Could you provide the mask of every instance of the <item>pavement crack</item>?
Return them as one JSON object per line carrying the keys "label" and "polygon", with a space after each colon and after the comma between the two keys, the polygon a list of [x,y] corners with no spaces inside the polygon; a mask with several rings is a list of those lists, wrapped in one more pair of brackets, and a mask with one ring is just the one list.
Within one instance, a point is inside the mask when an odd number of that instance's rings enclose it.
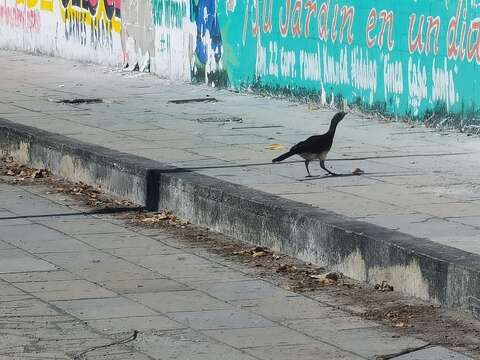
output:
{"label": "pavement crack", "polygon": [[119,345],[123,345],[133,341],[138,337],[138,330],[134,330],[133,334],[127,338],[115,341],[104,345],[94,346],[87,349],[73,356],[73,360],[79,360],[83,358],[83,356],[90,352],[100,349],[106,348],[112,346]]}
{"label": "pavement crack", "polygon": [[387,360],[394,359],[400,356],[408,354],[425,349],[431,346],[433,344],[429,343],[419,347],[413,348],[408,348],[402,351],[396,353],[385,355],[378,356],[377,355],[376,360]]}

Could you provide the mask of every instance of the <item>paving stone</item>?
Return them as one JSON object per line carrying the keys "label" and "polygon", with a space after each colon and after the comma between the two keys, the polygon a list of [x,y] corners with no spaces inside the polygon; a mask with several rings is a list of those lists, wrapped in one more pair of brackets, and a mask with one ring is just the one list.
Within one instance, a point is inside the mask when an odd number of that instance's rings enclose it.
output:
{"label": "paving stone", "polygon": [[194,329],[217,329],[228,328],[232,329],[237,328],[242,328],[263,327],[274,326],[274,323],[264,318],[244,310],[235,309],[233,310],[212,310],[204,311],[182,312],[178,312],[168,313],[168,315],[177,321],[186,325]]}
{"label": "paving stone", "polygon": [[25,291],[32,294],[45,301],[65,300],[115,297],[118,295],[113,292],[87,281],[83,280],[66,280],[64,281],[26,282],[20,283],[16,283],[16,286]]}
{"label": "paving stone", "polygon": [[[275,295],[275,296],[252,300],[245,300],[233,301],[232,304],[243,307],[242,308],[276,321],[282,321],[290,319],[314,319],[335,318],[341,316],[345,316],[344,312],[337,310],[332,307],[326,306],[318,302],[302,296],[285,296]],[[315,320],[320,323],[324,323],[322,321]]]}
{"label": "paving stone", "polygon": [[0,251],[3,250],[8,249],[12,249],[16,248],[14,246],[3,241],[0,241]]}
{"label": "paving stone", "polygon": [[41,242],[45,241],[62,240],[66,239],[68,237],[60,232],[59,232],[38,224],[31,224],[27,225],[2,226],[2,231],[0,234],[0,239],[6,242],[19,246],[25,242],[25,243],[33,241]]}
{"label": "paving stone", "polygon": [[82,277],[95,282],[111,280],[141,279],[156,278],[155,274],[149,270],[126,261],[104,253],[99,251],[90,251],[88,252],[79,252],[57,253],[40,254],[41,257],[70,271],[74,272]]}
{"label": "paving stone", "polygon": [[194,276],[200,271],[211,272],[226,270],[223,266],[217,265],[200,257],[191,254],[183,253],[181,254],[161,255],[157,255],[133,257],[129,257],[129,260],[165,275],[170,275],[179,278]]}
{"label": "paving stone", "polygon": [[43,271],[48,271],[57,269],[54,265],[48,262],[34,257],[26,252],[16,249],[8,249],[6,250],[0,250],[0,273],[13,273],[20,272]]}
{"label": "paving stone", "polygon": [[126,228],[113,224],[101,219],[97,219],[90,217],[85,219],[71,220],[72,219],[64,220],[50,220],[42,221],[42,224],[48,227],[56,230],[70,235],[95,234],[101,234],[124,233],[129,231],[124,229]]}
{"label": "paving stone", "polygon": [[40,316],[51,316],[60,315],[58,312],[47,304],[37,299],[27,299],[25,300],[21,300],[10,302],[4,302],[0,303],[0,317],[17,317]]}
{"label": "paving stone", "polygon": [[461,354],[439,346],[432,347],[417,351],[394,358],[396,360],[470,360],[470,358],[465,356]]}
{"label": "paving stone", "polygon": [[3,300],[4,297],[9,296],[25,295],[25,292],[19,289],[15,286],[11,284],[1,280],[0,285],[0,300]]}
{"label": "paving stone", "polygon": [[17,215],[9,211],[4,210],[0,210],[0,226],[19,225],[27,225],[32,223],[30,220]]}
{"label": "paving stone", "polygon": [[22,192],[21,194],[11,195],[7,198],[6,197],[0,198],[3,207],[12,212],[18,215],[28,216],[47,215],[54,215],[70,213],[73,210],[65,206],[54,203],[33,194]]}
{"label": "paving stone", "polygon": [[170,319],[168,317],[161,315],[157,315],[155,316],[133,317],[123,317],[111,319],[93,320],[88,320],[87,323],[90,327],[103,332],[113,334],[121,332],[126,332],[136,330],[143,332],[150,330],[160,331],[167,330],[171,330],[185,328],[186,326]]}
{"label": "paving stone", "polygon": [[57,301],[52,302],[52,304],[60,309],[81,319],[99,319],[116,318],[120,316],[124,317],[135,316],[141,316],[158,315],[157,313],[139,304],[127,299],[119,297],[114,298],[92,299]]}
{"label": "paving stone", "polygon": [[267,328],[228,329],[222,330],[204,330],[203,333],[224,343],[237,348],[252,348],[262,346],[296,345],[305,344],[316,343],[317,341],[296,331],[283,327],[269,327]]}
{"label": "paving stone", "polygon": [[246,352],[259,359],[266,360],[290,360],[294,359],[309,360],[362,360],[363,358],[341,350],[333,346],[319,342],[314,342],[316,343],[301,345],[287,345],[267,346],[245,349]]}
{"label": "paving stone", "polygon": [[262,280],[249,280],[245,281],[239,281],[216,283],[218,282],[213,281],[209,283],[205,282],[199,285],[198,288],[206,292],[212,296],[226,301],[259,299],[276,297],[295,296],[295,294],[282,289]]}
{"label": "paving stone", "polygon": [[127,297],[142,304],[144,304],[154,309],[163,313],[185,311],[219,310],[222,309],[231,309],[232,306],[222,301],[218,300],[199,291],[188,290],[186,291],[169,291],[153,293],[127,294]]}
{"label": "paving stone", "polygon": [[94,251],[96,249],[92,247],[72,238],[66,236],[62,239],[47,240],[38,240],[34,239],[20,240],[12,242],[16,246],[20,247],[32,253],[37,254],[47,253],[66,252]]}
{"label": "paving stone", "polygon": [[382,355],[395,354],[405,350],[415,348],[426,345],[424,341],[405,336],[399,336],[379,329],[371,328],[363,328],[359,329],[355,329],[335,331],[319,331],[314,335],[317,339],[364,357],[371,358]]}
{"label": "paving stone", "polygon": [[113,249],[105,249],[103,250],[113,255],[134,261],[140,256],[161,255],[177,254],[181,252],[179,250],[163,244],[157,243],[142,247],[132,244],[132,247],[125,247]]}
{"label": "paving stone", "polygon": [[365,320],[359,317],[352,316],[348,316],[346,312],[336,311],[337,316],[327,317],[322,318],[321,320],[313,318],[307,318],[300,320],[289,320],[282,322],[288,327],[309,335],[315,337],[320,334],[320,335],[327,332],[332,332],[336,334],[340,331],[345,330],[359,329],[374,328],[379,326],[379,324],[372,321]]}
{"label": "paving stone", "polygon": [[0,277],[9,282],[13,283],[30,282],[34,282],[38,281],[40,282],[49,281],[53,281],[72,280],[79,279],[79,277],[69,272],[61,270],[54,271],[24,272],[22,273],[0,274]]}
{"label": "paving stone", "polygon": [[159,278],[155,279],[136,279],[104,281],[100,284],[117,293],[122,294],[137,293],[135,294],[146,293],[150,293],[166,291],[191,290],[190,288],[185,285],[169,279]]}
{"label": "paving stone", "polygon": [[224,344],[219,343],[197,332],[190,330],[178,330],[176,331],[157,331],[147,332],[140,335],[138,340],[133,345],[136,349],[145,353],[156,359],[175,360],[254,360],[254,358],[247,354]]}
{"label": "paving stone", "polygon": [[[128,351],[128,349],[115,351],[112,352],[111,346],[109,349],[102,350],[93,352],[88,355],[88,360],[151,360],[151,357],[138,352],[132,351]],[[120,349],[122,347],[117,347]]]}

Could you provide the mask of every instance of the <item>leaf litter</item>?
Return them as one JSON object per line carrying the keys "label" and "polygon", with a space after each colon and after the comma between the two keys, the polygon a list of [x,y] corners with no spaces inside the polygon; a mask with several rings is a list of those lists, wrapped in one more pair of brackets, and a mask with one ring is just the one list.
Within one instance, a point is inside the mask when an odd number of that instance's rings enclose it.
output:
{"label": "leaf litter", "polygon": [[101,188],[90,186],[80,182],[74,183],[55,177],[45,169],[35,169],[19,164],[9,157],[2,157],[0,161],[0,182],[22,185],[48,184],[51,189],[48,193],[58,193],[82,202],[91,207],[133,207],[127,214],[116,215],[129,222],[131,226],[139,226],[153,229],[157,228],[172,235],[176,240],[184,243],[194,252],[196,248],[203,249],[220,256],[228,263],[241,263],[249,269],[250,275],[271,281],[284,288],[307,296],[366,319],[380,322],[402,335],[415,336],[436,345],[443,345],[471,356],[480,359],[480,323],[468,315],[451,311],[439,305],[428,303],[399,294],[387,281],[383,281],[374,286],[352,280],[335,271],[328,271],[326,267],[303,262],[262,246],[254,246],[234,240],[206,228],[201,228],[193,225],[187,220],[179,218],[173,211],[165,209],[157,212],[134,211],[139,208],[131,202],[106,195]]}

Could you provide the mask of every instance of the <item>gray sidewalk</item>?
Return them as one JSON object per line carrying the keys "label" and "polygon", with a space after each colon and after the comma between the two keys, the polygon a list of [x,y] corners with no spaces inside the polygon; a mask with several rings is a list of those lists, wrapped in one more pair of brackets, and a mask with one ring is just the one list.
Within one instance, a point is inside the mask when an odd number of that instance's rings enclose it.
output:
{"label": "gray sidewalk", "polygon": [[[0,359],[71,359],[89,349],[83,359],[138,360],[142,359],[211,360],[283,360],[350,360],[373,359],[380,355],[392,354],[426,345],[423,341],[389,332],[376,323],[354,317],[323,302],[296,294],[254,277],[248,266],[230,265],[220,258],[196,248],[188,248],[176,238],[161,231],[128,226],[121,220],[108,215],[80,215],[86,208],[42,185],[22,187],[0,184]],[[468,360],[464,356],[441,347],[430,347],[424,350],[395,358],[399,360]],[[101,348],[114,342],[118,344]]]}
{"label": "gray sidewalk", "polygon": [[[284,150],[269,150],[269,145],[278,144],[287,147],[308,136],[325,130],[334,111],[267,98],[170,82],[145,74],[126,73],[67,61],[0,51],[0,65],[3,69],[0,87],[0,117],[16,122],[63,134],[72,138],[194,170],[201,173],[329,210],[350,217],[479,254],[480,200],[478,173],[480,162],[480,139],[454,133],[442,133],[421,127],[411,127],[402,123],[388,123],[351,114],[340,124],[336,141],[327,165],[339,173],[349,173],[357,167],[365,171],[365,175],[335,178],[321,177],[306,181],[304,165],[299,162],[272,165],[270,160]],[[58,100],[98,96],[104,103],[75,105],[59,104]],[[168,103],[169,100],[200,98],[207,96],[215,97],[219,102]],[[312,174],[324,174],[317,164],[311,164]]]}

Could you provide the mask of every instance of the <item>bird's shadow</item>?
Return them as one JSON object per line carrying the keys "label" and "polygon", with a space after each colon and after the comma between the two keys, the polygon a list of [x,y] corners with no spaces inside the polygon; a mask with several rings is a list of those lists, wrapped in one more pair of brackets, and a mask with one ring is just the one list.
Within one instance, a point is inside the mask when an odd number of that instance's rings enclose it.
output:
{"label": "bird's shadow", "polygon": [[330,178],[349,177],[356,177],[361,176],[366,174],[354,174],[348,173],[350,174],[337,174],[333,175],[329,174],[315,176],[307,177],[301,179],[297,179],[297,181],[311,181],[325,179]]}

